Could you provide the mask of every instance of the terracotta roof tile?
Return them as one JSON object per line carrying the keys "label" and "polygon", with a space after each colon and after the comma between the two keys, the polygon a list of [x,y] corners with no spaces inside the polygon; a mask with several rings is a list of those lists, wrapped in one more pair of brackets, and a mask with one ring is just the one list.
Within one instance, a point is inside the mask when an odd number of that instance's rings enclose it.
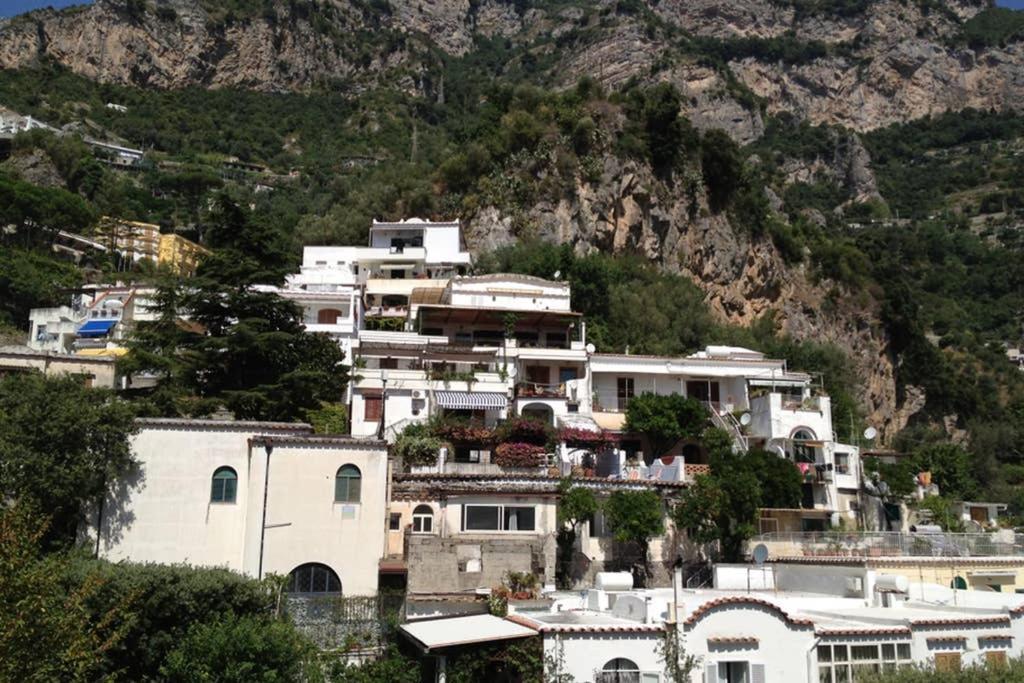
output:
{"label": "terracotta roof tile", "polygon": [[768,601],[756,598],[746,597],[723,597],[706,602],[688,616],[685,622],[686,625],[693,625],[711,611],[721,606],[753,606],[766,608],[774,612],[791,625],[806,626],[813,627],[813,623],[810,619],[793,617],[777,605]]}

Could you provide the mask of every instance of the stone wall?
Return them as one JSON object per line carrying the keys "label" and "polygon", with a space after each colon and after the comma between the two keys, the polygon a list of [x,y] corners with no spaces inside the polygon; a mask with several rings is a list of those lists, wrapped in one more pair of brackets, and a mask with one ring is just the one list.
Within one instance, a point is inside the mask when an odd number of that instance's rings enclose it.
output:
{"label": "stone wall", "polygon": [[550,536],[532,536],[501,538],[476,536],[460,536],[456,538],[442,538],[435,536],[411,535],[408,539],[407,563],[408,567],[408,592],[413,593],[444,593],[468,591],[478,588],[489,588],[500,585],[509,571],[534,573],[546,584],[553,584],[555,576],[555,539]]}

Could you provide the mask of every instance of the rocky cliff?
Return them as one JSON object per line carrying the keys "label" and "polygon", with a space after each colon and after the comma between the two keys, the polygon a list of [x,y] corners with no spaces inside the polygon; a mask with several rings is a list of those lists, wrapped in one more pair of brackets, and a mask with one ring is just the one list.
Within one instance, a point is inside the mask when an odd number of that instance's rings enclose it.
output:
{"label": "rocky cliff", "polygon": [[[548,86],[568,87],[587,75],[611,90],[631,82],[672,82],[681,94],[683,112],[698,129],[722,128],[743,145],[763,136],[769,116],[787,113],[799,120],[836,126],[834,154],[811,159],[784,159],[780,168],[784,181],[840,185],[852,203],[880,198],[869,158],[856,133],[917,117],[965,108],[1021,109],[1024,104],[1024,43],[973,49],[962,39],[963,24],[985,6],[966,0],[868,0],[844,2],[789,0],[599,0],[589,3],[556,3],[539,0],[241,0],[98,0],[86,8],[40,11],[0,24],[0,68],[22,68],[50,60],[97,81],[144,87],[235,87],[266,91],[302,91],[327,88],[354,93],[377,87],[395,88],[439,103],[444,101],[444,75],[452,64],[488,64],[486,77],[514,76]],[[898,395],[892,359],[874,298],[785,261],[769,237],[754,237],[730,224],[726,214],[710,212],[697,171],[696,194],[663,184],[647,166],[605,154],[597,177],[573,177],[561,193],[521,206],[510,201],[485,203],[466,212],[471,247],[482,252],[516,238],[519,225],[529,225],[536,236],[588,250],[633,251],[693,279],[706,292],[709,305],[725,320],[747,324],[770,310],[778,313],[784,330],[797,337],[834,342],[849,352],[864,380],[862,398],[868,417],[887,437],[895,434],[924,402],[913,386]],[[782,206],[777,194],[765,189],[775,211]]]}
{"label": "rocky cliff", "polygon": [[943,3],[901,0],[877,0],[838,14],[827,11],[829,4],[767,0],[664,0],[660,2],[611,0],[567,6],[563,3],[450,0],[338,0],[287,2],[216,3],[209,0],[98,0],[90,6],[58,12],[46,9],[0,24],[0,68],[17,68],[48,58],[90,78],[108,82],[166,88],[191,86],[252,88],[262,90],[303,90],[328,84],[357,89],[382,82],[415,91],[430,90],[422,76],[443,59],[457,58],[478,49],[477,37],[497,37],[521,48],[529,61],[543,64],[537,79],[567,86],[586,73],[613,87],[630,79],[673,81],[686,96],[686,111],[699,127],[722,127],[744,142],[760,135],[762,115],[786,111],[816,123],[836,124],[861,131],[920,116],[964,108],[1020,108],[1024,102],[1024,43],[979,50],[968,49],[958,37],[962,22],[983,8],[965,0]]}

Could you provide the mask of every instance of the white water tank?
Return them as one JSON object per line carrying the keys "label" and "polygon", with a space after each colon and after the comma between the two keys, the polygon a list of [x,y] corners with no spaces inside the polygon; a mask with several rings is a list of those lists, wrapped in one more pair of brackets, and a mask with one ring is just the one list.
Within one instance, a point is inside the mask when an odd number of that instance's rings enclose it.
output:
{"label": "white water tank", "polygon": [[898,575],[881,574],[876,576],[875,583],[875,591],[881,591],[906,593],[909,588],[909,582],[906,576]]}
{"label": "white water tank", "polygon": [[600,572],[596,574],[595,582],[595,586],[598,590],[607,591],[627,591],[633,589],[633,578],[631,572]]}

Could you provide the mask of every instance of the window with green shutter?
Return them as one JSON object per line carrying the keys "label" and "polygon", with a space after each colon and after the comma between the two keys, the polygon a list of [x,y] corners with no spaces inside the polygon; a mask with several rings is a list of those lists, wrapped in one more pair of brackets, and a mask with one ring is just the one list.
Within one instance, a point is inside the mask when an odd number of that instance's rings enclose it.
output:
{"label": "window with green shutter", "polygon": [[361,474],[359,469],[355,466],[350,464],[346,464],[337,471],[335,483],[335,502],[355,503],[360,502],[361,490]]}
{"label": "window with green shutter", "polygon": [[211,498],[211,502],[222,503],[234,503],[236,500],[237,486],[237,475],[234,469],[230,467],[220,467],[215,471],[212,479]]}

